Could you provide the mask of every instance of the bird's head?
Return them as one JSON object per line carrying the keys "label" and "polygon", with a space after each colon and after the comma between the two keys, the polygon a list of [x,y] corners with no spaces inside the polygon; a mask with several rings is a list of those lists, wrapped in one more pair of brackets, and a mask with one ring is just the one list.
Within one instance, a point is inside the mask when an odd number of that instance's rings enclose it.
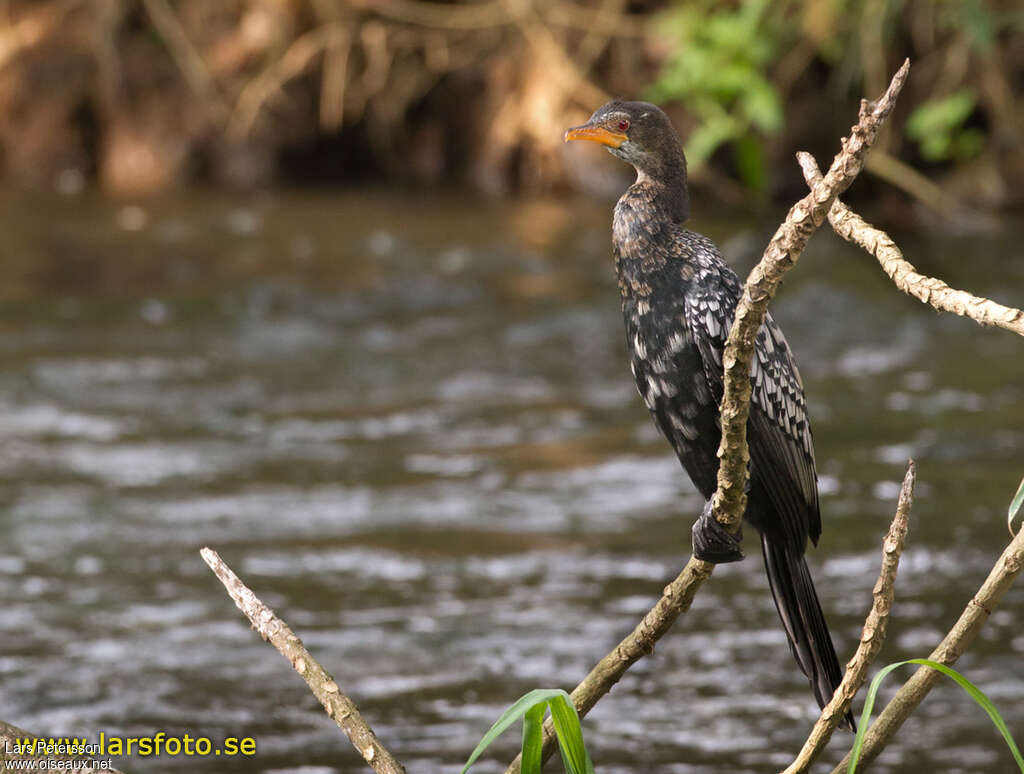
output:
{"label": "bird's head", "polygon": [[648,180],[667,188],[670,194],[672,214],[681,221],[688,215],[688,197],[686,191],[686,163],[679,137],[667,115],[657,106],[646,102],[613,100],[597,110],[586,123],[566,130],[564,137],[565,141],[580,140],[595,142],[606,146],[609,152],[630,163],[638,171],[638,181]]}
{"label": "bird's head", "polygon": [[585,124],[568,129],[565,133],[564,140],[587,140],[605,145],[611,153],[633,165],[639,172],[655,179],[661,177],[663,172],[675,172],[680,163],[685,166],[679,138],[668,117],[659,107],[650,103],[615,100],[599,108]]}

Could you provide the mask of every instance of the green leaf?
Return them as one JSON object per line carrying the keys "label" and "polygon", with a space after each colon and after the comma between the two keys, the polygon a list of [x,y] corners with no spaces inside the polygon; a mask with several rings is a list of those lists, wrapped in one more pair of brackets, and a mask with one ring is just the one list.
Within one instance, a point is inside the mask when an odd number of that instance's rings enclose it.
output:
{"label": "green leaf", "polygon": [[546,710],[550,708],[555,729],[564,762],[569,774],[594,774],[594,768],[584,743],[578,714],[568,693],[560,689],[537,689],[526,694],[508,708],[486,734],[474,750],[461,773],[465,774],[490,744],[522,716],[524,723],[521,756],[521,774],[540,774],[543,737],[542,730]]}
{"label": "green leaf", "polygon": [[686,155],[693,170],[705,163],[719,146],[737,137],[741,129],[738,123],[733,117],[726,115],[719,115],[711,118],[692,132],[686,142]]}
{"label": "green leaf", "polygon": [[962,124],[973,111],[977,100],[970,89],[962,89],[944,97],[929,100],[916,108],[906,122],[906,131],[913,139],[921,139],[931,132],[940,131],[948,132]]}
{"label": "green leaf", "polygon": [[559,689],[534,689],[519,699],[505,711],[484,736],[473,752],[462,770],[462,774],[466,773],[490,744],[501,734],[538,703],[544,705],[550,699],[566,693]]}
{"label": "green leaf", "polygon": [[914,110],[906,122],[905,129],[907,136],[917,141],[925,158],[932,161],[941,161],[949,158],[957,148],[969,153],[974,146],[980,150],[980,144],[977,137],[968,138],[966,146],[961,146],[960,139],[968,130],[964,129],[963,124],[975,109],[976,97],[970,89],[962,89],[947,96],[927,101]]}
{"label": "green leaf", "polygon": [[547,702],[539,702],[529,709],[524,715],[523,738],[521,752],[521,774],[540,774],[542,762],[542,750],[543,736],[542,732],[543,722],[547,706]]}
{"label": "green leaf", "polygon": [[594,768],[588,754],[583,740],[579,716],[568,694],[564,693],[560,696],[550,699],[549,704],[563,760],[571,774],[594,774]]}
{"label": "green leaf", "polygon": [[1010,504],[1008,511],[1008,517],[1007,522],[1011,535],[1015,535],[1013,528],[1013,522],[1019,512],[1024,504],[1024,478],[1021,483],[1015,495]]}
{"label": "green leaf", "polygon": [[774,86],[764,79],[750,79],[750,84],[743,98],[743,105],[744,111],[753,125],[764,131],[772,133],[779,131],[783,125],[783,111],[779,96]]}
{"label": "green leaf", "polygon": [[985,694],[957,671],[947,666],[928,659],[919,658],[889,664],[880,671],[871,682],[860,720],[859,726],[852,750],[848,774],[855,774],[857,763],[859,759],[878,689],[885,676],[897,668],[909,664],[923,665],[945,674],[959,684],[986,712],[1005,740],[1020,770],[1024,774],[1024,760],[1005,722],[995,707]]}

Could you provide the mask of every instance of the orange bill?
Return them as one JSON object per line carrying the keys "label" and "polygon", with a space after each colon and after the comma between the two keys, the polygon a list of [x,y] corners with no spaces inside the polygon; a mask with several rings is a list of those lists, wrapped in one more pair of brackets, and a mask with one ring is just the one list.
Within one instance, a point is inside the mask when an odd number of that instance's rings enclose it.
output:
{"label": "orange bill", "polygon": [[603,127],[589,124],[585,124],[566,130],[563,141],[578,140],[585,140],[595,142],[618,149],[628,138],[626,134],[615,132]]}

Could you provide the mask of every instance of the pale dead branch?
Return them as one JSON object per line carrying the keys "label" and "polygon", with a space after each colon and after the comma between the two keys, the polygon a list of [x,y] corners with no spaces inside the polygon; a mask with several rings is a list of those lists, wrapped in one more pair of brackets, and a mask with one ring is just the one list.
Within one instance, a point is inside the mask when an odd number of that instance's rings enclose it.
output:
{"label": "pale dead branch", "polygon": [[289,660],[296,672],[300,675],[323,706],[326,712],[345,733],[368,765],[379,774],[404,774],[405,769],[384,746],[363,718],[355,704],[339,687],[332,677],[311,655],[300,640],[282,619],[278,618],[238,577],[223,561],[216,552],[204,547],[200,552],[203,559],[224,585],[228,593],[259,634]]}
{"label": "pale dead branch", "polygon": [[833,732],[850,708],[854,696],[866,680],[868,670],[881,648],[885,638],[889,616],[893,602],[895,581],[907,533],[916,473],[914,464],[911,459],[900,490],[896,512],[889,530],[882,543],[882,559],[880,573],[873,589],[873,604],[863,627],[860,645],[847,665],[843,679],[829,703],[824,709],[794,762],[784,770],[781,774],[800,774],[806,771],[828,742]]}
{"label": "pale dead branch", "polygon": [[[967,604],[959,619],[935,650],[927,657],[931,660],[950,667],[965,652],[1024,566],[1024,530],[1021,530],[1004,551],[979,590]],[[882,751],[905,721],[943,676],[937,671],[922,665],[898,691],[866,733],[858,768],[864,768]],[[832,774],[847,774],[850,757],[848,753],[841,763],[833,769]]]}
{"label": "pale dead branch", "polygon": [[[908,262],[888,234],[870,225],[841,202],[835,201],[829,213],[829,219],[835,231],[845,239],[859,245],[877,258],[881,266],[900,290],[939,310],[970,318],[983,325],[1001,327],[1024,336],[1024,311],[952,288],[941,280],[920,274],[912,264]],[[815,185],[821,174],[810,154],[800,153],[798,159],[808,184]]]}

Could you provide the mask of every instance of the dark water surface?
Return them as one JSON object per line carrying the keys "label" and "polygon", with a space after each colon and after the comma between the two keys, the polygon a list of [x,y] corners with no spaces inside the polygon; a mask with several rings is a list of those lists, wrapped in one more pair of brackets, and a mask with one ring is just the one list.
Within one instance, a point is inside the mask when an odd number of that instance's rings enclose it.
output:
{"label": "dark water surface", "polygon": [[[532,687],[572,686],[643,614],[689,555],[689,528],[702,503],[646,415],[632,385],[609,256],[610,204],[590,202],[499,203],[422,197],[277,195],[254,200],[202,195],[136,207],[88,198],[36,200],[0,195],[0,599],[0,718],[42,734],[254,736],[259,754],[250,760],[123,760],[129,771],[361,773],[364,766],[286,662],[253,633],[197,555],[212,545],[303,638],[412,772],[455,771],[504,706]],[[1024,344],[1014,335],[936,313],[895,292],[874,261],[821,232],[772,307],[801,363],[814,424],[826,531],[811,566],[843,660],[855,647],[907,456],[918,460],[920,482],[892,629],[879,663],[928,654],[976,590],[1007,540],[1006,506],[1024,471]],[[600,772],[773,773],[792,759],[817,709],[778,624],[751,534],[747,562],[721,568],[651,658],[636,666],[584,723]],[[883,772],[1009,772],[1014,763],[984,714],[951,682],[936,690],[873,770]],[[1023,227],[997,237],[900,240],[919,269],[1014,305],[1024,305]],[[996,702],[1019,739],[1024,738],[1024,586],[1010,592],[961,666]],[[732,262],[749,268],[773,227],[716,222],[703,213],[693,225],[719,240]],[[482,772],[498,772],[517,743],[515,732]],[[851,738],[843,735],[826,754],[834,762]]]}

